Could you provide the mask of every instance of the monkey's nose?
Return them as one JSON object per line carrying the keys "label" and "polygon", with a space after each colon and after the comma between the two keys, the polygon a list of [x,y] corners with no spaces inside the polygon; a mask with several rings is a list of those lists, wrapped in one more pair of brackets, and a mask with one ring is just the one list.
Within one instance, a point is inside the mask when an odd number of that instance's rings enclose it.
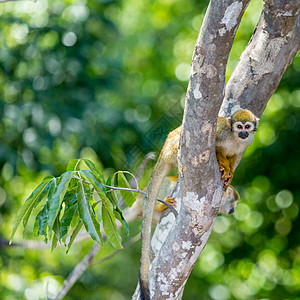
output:
{"label": "monkey's nose", "polygon": [[235,209],[233,208],[231,208],[228,213],[229,214],[230,214],[234,213]]}
{"label": "monkey's nose", "polygon": [[243,139],[246,139],[249,135],[248,131],[240,131],[238,134],[239,137]]}

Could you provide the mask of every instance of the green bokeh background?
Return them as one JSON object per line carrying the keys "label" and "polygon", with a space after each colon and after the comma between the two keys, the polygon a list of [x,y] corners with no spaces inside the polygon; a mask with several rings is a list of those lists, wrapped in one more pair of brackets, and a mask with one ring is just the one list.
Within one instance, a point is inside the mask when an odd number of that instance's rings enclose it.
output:
{"label": "green bokeh background", "polygon": [[[45,175],[56,175],[64,172],[67,162],[73,158],[86,157],[96,162],[109,174],[115,170],[135,171],[143,156],[151,150],[159,151],[167,132],[180,124],[194,46],[208,1],[161,0],[157,1],[143,0],[112,1],[106,0],[73,1],[69,0],[37,0],[0,4],[0,139],[1,143],[0,152],[0,299],[46,299],[46,290],[51,298],[58,292],[65,278],[94,244],[89,240],[75,244],[67,256],[61,247],[51,253],[49,249],[27,250],[21,247],[5,246],[9,238],[14,215],[25,199]],[[298,53],[285,74],[277,91],[270,101],[260,123],[254,144],[248,149],[235,175],[234,184],[242,196],[234,215],[217,217],[211,237],[186,286],[183,299],[227,300],[232,299],[300,299],[300,245],[299,224],[300,184],[299,177],[300,161],[298,157],[300,134],[300,54]],[[130,299],[137,282],[139,247],[138,243],[108,261],[90,266],[64,299]],[[237,34],[229,60],[227,74],[228,79],[251,35],[259,17],[262,1],[253,0],[246,12]],[[140,221],[130,225],[130,237],[124,235],[124,243],[140,231]],[[115,250],[107,243],[98,255],[95,262]],[[26,239],[32,239],[32,222],[25,234]],[[15,242],[22,241],[22,230],[18,230]],[[150,164],[146,171],[148,176],[154,163]]]}

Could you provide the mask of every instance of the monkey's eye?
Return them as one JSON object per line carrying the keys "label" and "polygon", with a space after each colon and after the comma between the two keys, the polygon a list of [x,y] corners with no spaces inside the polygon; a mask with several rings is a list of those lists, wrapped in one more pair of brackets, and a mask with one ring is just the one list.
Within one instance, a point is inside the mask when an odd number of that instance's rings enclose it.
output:
{"label": "monkey's eye", "polygon": [[250,128],[250,125],[246,125],[245,128],[248,129]]}
{"label": "monkey's eye", "polygon": [[239,129],[242,129],[243,128],[242,125],[237,125],[238,130]]}

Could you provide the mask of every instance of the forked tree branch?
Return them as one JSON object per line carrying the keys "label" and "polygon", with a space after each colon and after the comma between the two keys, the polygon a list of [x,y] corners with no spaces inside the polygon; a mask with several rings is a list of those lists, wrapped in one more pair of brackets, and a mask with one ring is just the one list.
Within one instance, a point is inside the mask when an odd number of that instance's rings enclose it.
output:
{"label": "forked tree branch", "polygon": [[[216,118],[222,99],[222,85],[224,81],[224,74],[232,39],[248,1],[211,1],[194,52],[191,77],[188,88],[181,141],[181,153],[179,170],[182,175],[180,189],[175,197],[177,201],[182,203],[178,218],[173,222],[166,221],[168,217],[164,218],[157,228],[152,243],[155,255],[150,274],[150,284],[153,299],[180,299],[186,282],[195,262],[208,240],[217,211],[220,197],[220,177],[214,154],[214,127]],[[222,115],[229,115],[239,107],[251,109],[256,115],[260,117],[270,98],[276,89],[286,69],[299,49],[300,45],[300,27],[299,10],[300,2],[296,0],[265,0],[261,17],[254,34],[227,84],[225,98],[221,111]],[[224,40],[224,32],[229,35],[228,40]],[[138,299],[138,287],[133,298]],[[232,31],[228,30],[233,22],[235,26]],[[242,6],[240,13],[236,14],[240,6]],[[227,24],[220,28],[219,24]],[[219,6],[226,5],[227,9]],[[209,23],[213,17],[213,24]]]}
{"label": "forked tree branch", "polygon": [[221,115],[229,115],[240,107],[249,109],[260,118],[270,98],[277,88],[287,67],[289,66],[300,47],[300,0],[265,0],[260,20],[248,45],[242,54],[239,61],[226,86],[225,96],[221,111]]}
{"label": "forked tree branch", "polygon": [[[178,200],[181,204],[180,212],[158,254],[153,261],[150,273],[150,292],[153,299],[180,299],[187,279],[199,255],[207,242],[213,223],[218,211],[222,190],[218,165],[215,154],[215,128],[218,112],[224,96],[225,82],[225,72],[228,58],[235,34],[243,14],[250,0],[234,1],[235,0],[225,1],[212,0],[209,5],[203,22],[193,55],[191,76],[187,92],[183,122],[183,126],[178,156],[179,160],[180,186]],[[139,299],[139,286],[134,294],[133,299]]]}

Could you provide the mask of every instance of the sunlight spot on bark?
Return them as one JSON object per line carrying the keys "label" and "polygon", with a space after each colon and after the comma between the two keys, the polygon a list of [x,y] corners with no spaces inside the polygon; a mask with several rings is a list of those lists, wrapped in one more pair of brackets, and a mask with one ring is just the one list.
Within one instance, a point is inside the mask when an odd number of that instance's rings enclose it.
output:
{"label": "sunlight spot on bark", "polygon": [[201,84],[196,84],[196,86],[193,92],[193,94],[195,98],[196,99],[200,99],[202,98],[202,94],[200,90],[199,91],[200,85]]}
{"label": "sunlight spot on bark", "polygon": [[225,12],[224,16],[221,21],[222,22],[220,23],[225,25],[225,28],[223,28],[219,29],[219,33],[221,37],[222,36],[228,31],[232,30],[237,23],[237,20],[240,13],[242,9],[242,3],[237,1],[228,6]]}
{"label": "sunlight spot on bark", "polygon": [[181,255],[182,258],[184,258],[189,254],[187,252],[183,252]]}
{"label": "sunlight spot on bark", "polygon": [[200,73],[205,74],[207,78],[211,78],[210,79],[216,76],[217,74],[217,70],[215,66],[210,64],[206,65],[203,65],[200,70]]}
{"label": "sunlight spot on bark", "polygon": [[192,246],[192,242],[190,241],[182,241],[182,248],[188,250],[190,250]]}
{"label": "sunlight spot on bark", "polygon": [[203,134],[207,134],[208,132],[208,147],[210,147],[212,142],[212,136],[213,128],[212,124],[207,123],[205,124],[204,124],[202,128],[201,129],[201,130]]}
{"label": "sunlight spot on bark", "polygon": [[183,197],[182,203],[190,210],[194,211],[194,212],[198,213],[200,209],[205,201],[205,196],[200,199],[198,199],[198,197],[196,193],[192,192],[187,192],[185,196],[186,197]]}

